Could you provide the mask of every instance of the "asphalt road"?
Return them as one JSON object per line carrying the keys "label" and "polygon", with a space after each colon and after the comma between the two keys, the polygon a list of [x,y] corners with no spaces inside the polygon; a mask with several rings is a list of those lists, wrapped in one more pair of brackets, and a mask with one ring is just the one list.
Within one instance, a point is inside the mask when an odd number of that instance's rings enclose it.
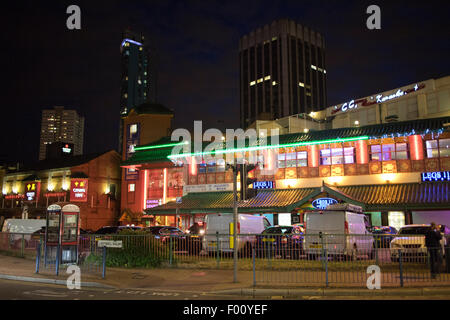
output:
{"label": "asphalt road", "polygon": [[0,280],[0,300],[174,300],[240,300],[251,299],[241,296],[219,295],[195,292],[156,291],[154,290],[123,290],[111,289],[85,288],[69,290],[68,288],[62,285],[58,285],[37,283],[8,280]]}

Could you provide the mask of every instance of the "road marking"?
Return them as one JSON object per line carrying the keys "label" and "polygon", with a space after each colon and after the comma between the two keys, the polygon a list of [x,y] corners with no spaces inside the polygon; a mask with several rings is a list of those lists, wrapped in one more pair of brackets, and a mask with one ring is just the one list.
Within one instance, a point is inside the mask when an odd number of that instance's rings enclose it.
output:
{"label": "road marking", "polygon": [[27,291],[23,292],[23,294],[28,295],[34,295],[50,297],[67,297],[67,294],[63,293],[56,292],[48,290],[37,290],[33,291]]}

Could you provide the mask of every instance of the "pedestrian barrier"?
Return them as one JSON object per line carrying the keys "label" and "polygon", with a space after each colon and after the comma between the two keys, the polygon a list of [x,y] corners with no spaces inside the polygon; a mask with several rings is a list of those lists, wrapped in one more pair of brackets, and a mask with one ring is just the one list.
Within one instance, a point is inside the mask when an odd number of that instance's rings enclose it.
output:
{"label": "pedestrian barrier", "polygon": [[[63,269],[72,264],[78,265],[83,272],[103,274],[103,248],[98,246],[98,240],[113,240],[122,242],[122,248],[107,248],[105,267],[148,267],[171,268],[213,269],[233,269],[233,256],[235,247],[238,255],[237,265],[238,271],[252,271],[254,284],[273,284],[318,285],[323,286],[344,285],[366,287],[369,276],[378,277],[382,286],[402,286],[450,282],[450,240],[448,236],[443,239],[441,248],[425,248],[424,236],[412,235],[391,235],[371,234],[359,235],[337,234],[237,234],[235,240],[232,234],[178,235],[169,234],[156,236],[142,231],[127,231],[119,234],[107,235],[84,234],[79,236],[77,252],[67,252],[62,248],[60,256],[56,255],[57,248],[53,247],[45,249],[42,239],[37,239],[31,235],[0,233],[0,250],[22,256],[35,254],[38,272],[55,272],[58,266]],[[380,271],[379,275],[371,274],[375,269]],[[436,278],[431,274],[432,267],[436,274]]]}

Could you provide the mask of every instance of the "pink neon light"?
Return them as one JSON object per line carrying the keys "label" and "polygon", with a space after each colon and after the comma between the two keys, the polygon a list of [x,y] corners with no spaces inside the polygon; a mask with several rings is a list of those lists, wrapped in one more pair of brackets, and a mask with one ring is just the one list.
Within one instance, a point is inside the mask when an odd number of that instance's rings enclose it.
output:
{"label": "pink neon light", "polygon": [[356,149],[357,155],[357,163],[360,164],[367,164],[368,162],[368,153],[367,142],[363,140],[358,140],[356,144],[357,144],[357,151]]}
{"label": "pink neon light", "polygon": [[190,171],[191,175],[196,175],[197,173],[197,165],[195,157],[191,157]]}
{"label": "pink neon light", "polygon": [[165,168],[163,169],[164,177],[163,194],[163,204],[167,203],[166,202],[167,192],[167,168]]}
{"label": "pink neon light", "polygon": [[308,166],[311,167],[318,167],[319,165],[319,153],[318,146],[316,145],[310,145],[312,146],[308,146]]}
{"label": "pink neon light", "polygon": [[144,170],[144,189],[143,206],[143,210],[147,209],[146,208],[147,192],[148,185],[147,184],[148,170]]}
{"label": "pink neon light", "polygon": [[421,136],[419,135],[413,135],[408,137],[408,141],[410,146],[411,160],[423,160],[424,158],[423,142]]}

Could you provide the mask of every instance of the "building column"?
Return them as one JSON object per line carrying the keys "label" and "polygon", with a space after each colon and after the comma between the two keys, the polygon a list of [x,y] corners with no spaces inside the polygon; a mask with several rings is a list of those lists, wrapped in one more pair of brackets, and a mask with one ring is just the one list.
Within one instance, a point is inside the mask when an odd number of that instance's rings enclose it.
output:
{"label": "building column", "polygon": [[412,214],[411,210],[405,210],[404,214],[405,216],[405,225],[408,225],[413,223],[412,218]]}
{"label": "building column", "polygon": [[318,167],[319,165],[319,150],[318,145],[311,145],[307,147],[308,151],[308,167]]}
{"label": "building column", "polygon": [[386,211],[382,211],[381,214],[381,222],[382,226],[387,226],[389,225],[388,216],[388,212]]}
{"label": "building column", "polygon": [[408,136],[408,140],[410,153],[410,159],[413,160],[423,160],[424,158],[424,151],[423,140],[421,136],[419,135],[410,135],[412,136]]}
{"label": "building column", "polygon": [[367,164],[369,159],[368,152],[367,140],[359,140],[357,141],[356,142],[356,160],[357,164]]}

